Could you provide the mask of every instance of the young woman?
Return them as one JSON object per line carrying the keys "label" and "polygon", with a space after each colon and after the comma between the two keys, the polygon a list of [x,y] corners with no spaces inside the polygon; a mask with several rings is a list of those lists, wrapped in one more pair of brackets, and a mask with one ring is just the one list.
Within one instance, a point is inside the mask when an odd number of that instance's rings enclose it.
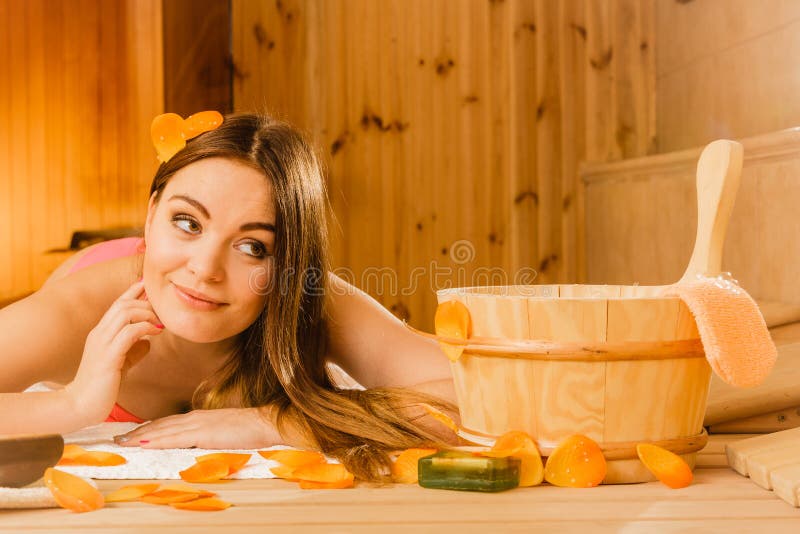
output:
{"label": "young woman", "polygon": [[[67,432],[107,420],[152,421],[117,439],[123,445],[149,447],[257,448],[279,444],[318,449],[339,459],[358,477],[375,480],[386,470],[389,451],[450,439],[418,406],[424,401],[454,414],[454,391],[448,362],[434,342],[415,336],[373,299],[328,272],[325,191],[319,163],[309,145],[288,125],[257,114],[228,115],[217,129],[201,134],[159,167],[152,184],[143,238],[103,243],[81,252],[57,269],[40,290],[0,311],[0,434]],[[335,363],[367,389],[343,389],[335,385],[326,363]],[[60,390],[20,393],[32,384],[44,381],[65,384]]]}

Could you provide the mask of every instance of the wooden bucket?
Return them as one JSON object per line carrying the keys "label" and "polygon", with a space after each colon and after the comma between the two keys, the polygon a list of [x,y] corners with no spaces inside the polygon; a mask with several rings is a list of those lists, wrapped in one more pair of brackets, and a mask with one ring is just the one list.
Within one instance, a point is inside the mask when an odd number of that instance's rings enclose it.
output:
{"label": "wooden bucket", "polygon": [[509,430],[525,430],[538,442],[543,456],[567,436],[580,432],[599,443],[608,461],[607,484],[642,482],[655,479],[636,456],[635,445],[644,442],[657,444],[681,455],[693,469],[697,452],[708,441],[703,426],[711,370],[705,358],[694,318],[684,303],[677,297],[648,297],[656,288],[633,286],[543,285],[461,288],[438,291],[439,303],[454,299],[466,305],[472,317],[473,337],[460,343],[466,348],[452,367],[463,428],[478,434],[499,435]]}

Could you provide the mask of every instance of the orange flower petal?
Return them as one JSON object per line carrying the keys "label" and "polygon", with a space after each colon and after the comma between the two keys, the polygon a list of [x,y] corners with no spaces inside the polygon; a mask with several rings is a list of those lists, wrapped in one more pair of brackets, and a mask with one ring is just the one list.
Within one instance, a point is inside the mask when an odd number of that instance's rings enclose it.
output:
{"label": "orange flower petal", "polygon": [[216,496],[216,493],[211,491],[200,488],[198,488],[184,484],[175,483],[173,484],[169,484],[162,487],[161,490],[166,491],[176,491],[184,493],[193,493],[203,498]]}
{"label": "orange flower petal", "polygon": [[302,489],[342,489],[354,487],[354,478],[348,478],[335,482],[316,482],[304,480],[299,480],[299,487]]}
{"label": "orange flower petal", "polygon": [[180,503],[170,503],[170,506],[177,509],[199,511],[218,511],[226,509],[230,507],[231,503],[226,502],[216,498],[204,498],[188,502]]}
{"label": "orange flower petal", "polygon": [[47,468],[44,475],[44,480],[56,501],[62,507],[77,512],[84,512],[96,510],[102,508],[105,503],[103,496],[98,490],[81,478],[65,472],[51,468]]}
{"label": "orange flower petal", "polygon": [[[435,315],[435,333],[439,336],[456,338],[461,339],[469,339],[472,334],[472,324],[470,312],[464,304],[456,300],[449,300],[438,305]],[[464,347],[460,345],[452,345],[441,341],[439,345],[451,361],[456,361],[463,352]]]}
{"label": "orange flower petal", "polygon": [[242,468],[250,459],[252,455],[250,454],[236,453],[213,453],[205,455],[199,456],[195,458],[196,462],[199,462],[211,460],[220,460],[227,464],[229,468],[229,475],[234,473]]}
{"label": "orange flower petal", "polygon": [[114,453],[99,451],[88,451],[77,456],[68,458],[62,458],[58,465],[93,466],[105,467],[124,464],[128,461],[124,457]]}
{"label": "orange flower petal", "polygon": [[689,466],[681,457],[670,451],[652,444],[638,444],[636,448],[640,459],[644,464],[659,480],[670,488],[677,489],[690,485],[693,479],[693,474]]}
{"label": "orange flower petal", "polygon": [[550,484],[565,487],[593,487],[599,485],[605,477],[607,470],[606,460],[598,444],[586,436],[580,435],[573,435],[564,440],[552,453],[548,458],[545,466],[544,477]]}
{"label": "orange flower petal", "polygon": [[172,490],[162,490],[164,489],[142,496],[139,500],[142,502],[146,502],[152,504],[168,504],[182,502],[186,502],[197,499],[200,497],[198,493],[194,492],[188,492]]}
{"label": "orange flower petal", "polygon": [[325,463],[326,459],[320,452],[313,451],[286,449],[281,450],[263,451],[258,452],[264,458],[276,461],[286,466],[293,467],[298,467],[311,464],[320,463]]}
{"label": "orange flower petal", "polygon": [[521,459],[520,481],[519,486],[524,487],[535,486],[542,482],[544,475],[544,468],[540,453],[532,437],[523,431],[509,431],[498,438],[491,450],[481,452],[480,455],[491,457],[505,457],[512,456]]}
{"label": "orange flower petal", "polygon": [[60,461],[57,465],[73,465],[68,462],[88,452],[87,450],[77,445],[73,444],[65,444]]}
{"label": "orange flower petal", "polygon": [[326,483],[339,482],[343,480],[352,479],[353,475],[347,471],[343,465],[339,464],[309,464],[295,469],[292,474],[295,478],[306,481]]}
{"label": "orange flower petal", "polygon": [[279,466],[274,468],[270,468],[270,470],[276,477],[284,479],[288,481],[298,481],[298,479],[293,476],[293,471],[298,468],[293,467],[284,465]]}
{"label": "orange flower petal", "polygon": [[418,482],[418,463],[419,459],[436,453],[437,449],[410,448],[402,452],[397,458],[392,466],[392,475],[393,481],[397,483],[414,484]]}
{"label": "orange flower petal", "polygon": [[180,476],[184,481],[194,483],[203,483],[216,481],[228,476],[229,470],[228,464],[223,460],[210,460],[199,462],[179,473]]}
{"label": "orange flower petal", "polygon": [[217,111],[203,111],[194,114],[185,119],[183,123],[183,133],[186,140],[191,139],[205,132],[216,129],[223,121],[223,116]]}
{"label": "orange flower petal", "polygon": [[156,483],[146,484],[124,486],[111,492],[105,496],[105,503],[116,502],[122,502],[136,500],[157,490],[160,485]]}
{"label": "orange flower petal", "polygon": [[157,153],[157,159],[163,163],[167,161],[185,146],[184,127],[184,120],[178,115],[174,113],[167,113],[156,116],[151,123],[151,138]]}

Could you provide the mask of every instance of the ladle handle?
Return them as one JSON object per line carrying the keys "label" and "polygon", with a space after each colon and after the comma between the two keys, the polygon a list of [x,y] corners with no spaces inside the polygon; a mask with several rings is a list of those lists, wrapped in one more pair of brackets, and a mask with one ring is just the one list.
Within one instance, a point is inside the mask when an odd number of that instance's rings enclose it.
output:
{"label": "ladle handle", "polygon": [[743,149],[740,143],[728,140],[717,140],[706,146],[700,157],[697,168],[697,197],[698,205],[697,232],[693,252],[685,272],[678,283],[694,280],[697,274],[706,273],[717,273],[721,271],[722,254],[726,231],[740,182],[743,154]]}

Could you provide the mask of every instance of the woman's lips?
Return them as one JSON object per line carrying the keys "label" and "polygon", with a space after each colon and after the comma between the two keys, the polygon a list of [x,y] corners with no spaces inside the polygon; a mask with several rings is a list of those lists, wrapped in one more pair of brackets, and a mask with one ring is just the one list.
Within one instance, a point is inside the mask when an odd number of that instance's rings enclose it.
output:
{"label": "woman's lips", "polygon": [[187,293],[178,286],[174,284],[173,285],[175,292],[179,299],[192,308],[205,311],[210,311],[215,310],[225,305],[224,303],[212,302],[198,298]]}

